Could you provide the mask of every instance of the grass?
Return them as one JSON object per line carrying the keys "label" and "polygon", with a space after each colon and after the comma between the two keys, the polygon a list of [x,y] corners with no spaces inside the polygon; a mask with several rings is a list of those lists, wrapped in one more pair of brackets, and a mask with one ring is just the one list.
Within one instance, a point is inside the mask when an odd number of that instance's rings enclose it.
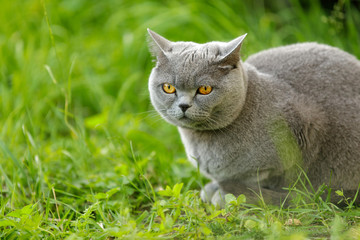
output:
{"label": "grass", "polygon": [[189,40],[199,42],[218,40],[226,41],[248,32],[242,54],[243,58],[262,49],[302,41],[315,41],[339,47],[360,57],[360,14],[355,2],[341,1],[327,9],[322,7],[318,1],[278,1],[274,3],[267,1],[139,1],[34,0],[14,1],[0,0],[0,224],[0,239],[7,239],[200,239],[328,239],[360,239],[360,209],[352,207],[341,209],[316,197],[316,193],[300,193],[298,203],[287,209],[271,206],[247,206],[244,197],[227,196],[227,207],[221,211],[199,201],[199,189],[207,181],[187,161],[176,128],[166,123],[157,116],[150,105],[147,89],[147,78],[153,65],[146,43],[146,28],[148,27],[172,40]]}

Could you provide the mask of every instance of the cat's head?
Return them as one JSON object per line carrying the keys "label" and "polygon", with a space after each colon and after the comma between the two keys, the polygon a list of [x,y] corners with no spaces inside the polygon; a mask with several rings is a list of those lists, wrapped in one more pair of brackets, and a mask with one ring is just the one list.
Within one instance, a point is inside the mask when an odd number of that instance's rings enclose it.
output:
{"label": "cat's head", "polygon": [[225,127],[235,120],[244,105],[247,85],[239,56],[239,52],[242,42],[246,35],[244,35],[226,43],[222,42],[212,42],[204,44],[199,44],[191,42],[172,42],[148,29],[149,34],[150,50],[156,58],[157,62],[151,73],[149,80],[149,88],[151,101],[153,105],[163,118],[176,126],[200,130],[208,130],[217,129]]}

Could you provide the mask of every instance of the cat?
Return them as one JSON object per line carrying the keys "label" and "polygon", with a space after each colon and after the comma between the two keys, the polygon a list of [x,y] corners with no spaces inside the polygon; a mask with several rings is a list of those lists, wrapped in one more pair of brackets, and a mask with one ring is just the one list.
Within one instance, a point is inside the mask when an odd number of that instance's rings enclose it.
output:
{"label": "cat", "polygon": [[[288,203],[292,197],[283,189],[293,185],[303,170],[315,189],[325,184],[335,190],[343,189],[347,197],[354,197],[360,183],[360,61],[350,54],[331,46],[315,43],[301,43],[269,49],[250,56],[244,63],[240,58],[240,50],[246,34],[228,42],[212,42],[201,44],[190,42],[171,42],[148,28],[150,51],[156,59],[156,65],[151,72],[148,85],[152,105],[167,122],[177,126],[189,160],[195,166],[199,168],[202,174],[212,180],[200,191],[202,200],[224,208],[224,196],[229,193],[237,196],[244,193],[249,203],[263,202],[276,205]],[[331,201],[337,203],[341,197],[331,191]]]}

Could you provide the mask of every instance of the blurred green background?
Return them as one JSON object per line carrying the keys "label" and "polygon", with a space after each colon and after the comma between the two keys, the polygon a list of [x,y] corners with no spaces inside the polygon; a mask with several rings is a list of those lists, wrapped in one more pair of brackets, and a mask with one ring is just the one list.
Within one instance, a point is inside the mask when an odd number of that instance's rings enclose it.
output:
{"label": "blurred green background", "polygon": [[3,213],[30,203],[45,204],[49,196],[56,192],[61,215],[68,209],[83,209],[89,200],[86,196],[122,186],[114,205],[136,210],[151,206],[152,189],[160,189],[178,182],[185,182],[184,189],[199,189],[201,179],[194,168],[187,162],[176,128],[164,122],[151,108],[146,82],[154,64],[147,48],[146,29],[150,28],[172,41],[193,41],[201,43],[211,41],[227,41],[248,32],[241,53],[244,60],[252,53],[268,48],[297,42],[314,41],[336,46],[360,57],[360,24],[359,1],[342,0],[338,1],[303,1],[295,0],[279,1],[243,0],[176,1],[102,0],[28,0],[16,1],[0,0],[0,193]]}

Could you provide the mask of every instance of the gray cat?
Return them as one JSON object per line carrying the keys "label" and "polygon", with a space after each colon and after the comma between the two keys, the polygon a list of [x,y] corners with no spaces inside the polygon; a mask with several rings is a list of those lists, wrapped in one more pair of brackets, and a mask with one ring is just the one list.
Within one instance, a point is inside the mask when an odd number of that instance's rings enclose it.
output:
{"label": "gray cat", "polygon": [[[280,205],[287,197],[288,191],[282,190],[296,181],[302,168],[315,189],[325,183],[335,190],[342,189],[350,197],[354,197],[360,182],[360,62],[353,56],[336,48],[315,43],[304,43],[275,48],[252,55],[244,63],[240,59],[239,52],[246,34],[229,42],[212,42],[204,44],[189,42],[172,42],[148,29],[150,37],[150,49],[157,60],[149,79],[150,100],[155,108],[166,121],[177,126],[189,160],[193,165],[197,166],[204,175],[213,181],[203,188],[201,195],[202,199],[215,205],[224,206],[224,194],[231,193],[235,195],[245,194],[250,203],[259,202],[259,194],[265,202]],[[335,194],[332,194],[332,202],[339,201]]]}

